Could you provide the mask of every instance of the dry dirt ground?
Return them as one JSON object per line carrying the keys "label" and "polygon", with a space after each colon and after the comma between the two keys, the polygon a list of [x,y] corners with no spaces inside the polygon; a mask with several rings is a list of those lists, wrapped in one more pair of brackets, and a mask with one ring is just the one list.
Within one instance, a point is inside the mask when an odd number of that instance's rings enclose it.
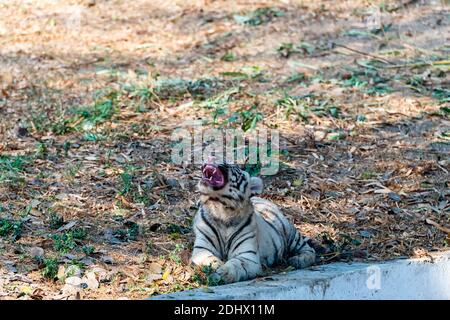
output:
{"label": "dry dirt ground", "polygon": [[[171,163],[171,134],[184,120],[202,120],[205,128],[245,128],[250,135],[254,128],[277,129],[281,137],[281,165],[278,174],[264,177],[265,197],[274,200],[303,233],[314,239],[320,254],[319,264],[334,261],[376,261],[402,257],[423,256],[429,252],[448,249],[450,218],[449,186],[450,120],[450,9],[447,1],[157,1],[127,0],[43,1],[0,1],[0,299],[134,299],[208,284],[206,273],[187,265],[193,238],[190,224],[197,209],[195,187],[200,175],[197,165],[178,166]],[[257,175],[259,166],[247,167]],[[276,272],[286,272],[288,268],[281,266]]]}

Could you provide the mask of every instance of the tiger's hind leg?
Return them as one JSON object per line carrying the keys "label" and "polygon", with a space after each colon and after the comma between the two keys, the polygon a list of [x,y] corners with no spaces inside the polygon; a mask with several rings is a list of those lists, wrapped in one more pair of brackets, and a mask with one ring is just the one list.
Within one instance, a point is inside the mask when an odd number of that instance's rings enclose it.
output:
{"label": "tiger's hind leg", "polygon": [[314,264],[316,260],[316,253],[314,249],[307,243],[307,238],[303,238],[297,230],[295,230],[295,236],[289,247],[289,251],[288,264],[293,267],[297,269],[306,268]]}

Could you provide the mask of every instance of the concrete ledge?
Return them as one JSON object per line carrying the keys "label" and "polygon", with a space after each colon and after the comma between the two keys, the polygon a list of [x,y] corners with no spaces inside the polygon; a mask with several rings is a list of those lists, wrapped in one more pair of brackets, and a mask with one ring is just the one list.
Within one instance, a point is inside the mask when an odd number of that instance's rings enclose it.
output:
{"label": "concrete ledge", "polygon": [[334,300],[345,299],[450,299],[450,251],[432,255],[432,258],[416,259],[402,259],[373,264],[363,263],[336,263],[288,273],[227,285],[202,289],[198,289],[153,297],[151,299],[159,299],[208,300],[212,299],[223,300],[243,300],[282,299],[293,300],[330,299]]}

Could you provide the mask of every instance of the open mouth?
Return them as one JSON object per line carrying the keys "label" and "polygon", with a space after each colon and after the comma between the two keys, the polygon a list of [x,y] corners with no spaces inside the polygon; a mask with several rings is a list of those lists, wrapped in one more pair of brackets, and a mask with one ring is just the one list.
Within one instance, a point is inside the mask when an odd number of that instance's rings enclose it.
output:
{"label": "open mouth", "polygon": [[222,187],[225,183],[225,178],[219,167],[213,164],[205,164],[202,168],[202,181],[209,185],[216,187]]}

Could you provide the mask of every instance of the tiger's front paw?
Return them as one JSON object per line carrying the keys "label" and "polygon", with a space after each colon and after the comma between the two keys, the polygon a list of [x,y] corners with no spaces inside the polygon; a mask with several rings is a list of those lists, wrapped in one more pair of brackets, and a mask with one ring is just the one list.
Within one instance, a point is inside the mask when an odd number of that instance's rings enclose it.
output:
{"label": "tiger's front paw", "polygon": [[225,264],[223,266],[219,267],[213,275],[216,280],[218,280],[218,284],[222,283],[226,284],[236,282],[238,281],[236,273],[233,267],[229,265]]}
{"label": "tiger's front paw", "polygon": [[192,257],[191,261],[196,265],[200,267],[208,267],[212,269],[212,270],[216,270],[224,264],[225,263],[218,258],[214,256],[208,256],[204,257],[203,255],[199,254],[197,255]]}
{"label": "tiger's front paw", "polygon": [[297,269],[301,269],[306,268],[314,264],[315,260],[316,257],[314,253],[307,252],[299,255],[294,256],[288,259],[288,264],[296,268]]}

